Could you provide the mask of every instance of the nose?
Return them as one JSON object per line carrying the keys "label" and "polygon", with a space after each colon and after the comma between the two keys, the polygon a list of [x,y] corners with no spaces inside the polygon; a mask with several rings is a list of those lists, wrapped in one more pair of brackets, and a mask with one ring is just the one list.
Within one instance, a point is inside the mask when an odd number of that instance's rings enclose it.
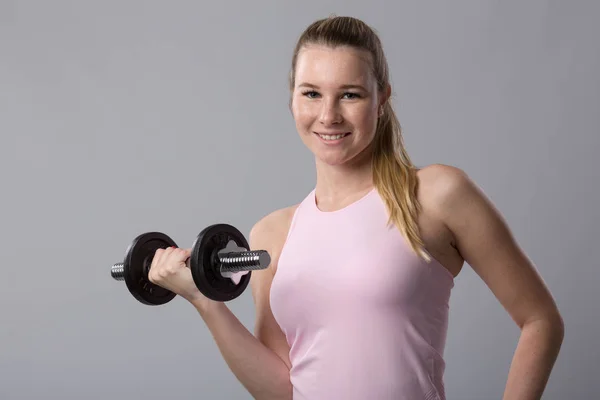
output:
{"label": "nose", "polygon": [[334,100],[324,101],[323,100],[322,105],[320,112],[320,115],[319,119],[321,124],[326,125],[331,125],[336,124],[342,122],[343,118],[339,108],[339,104]]}

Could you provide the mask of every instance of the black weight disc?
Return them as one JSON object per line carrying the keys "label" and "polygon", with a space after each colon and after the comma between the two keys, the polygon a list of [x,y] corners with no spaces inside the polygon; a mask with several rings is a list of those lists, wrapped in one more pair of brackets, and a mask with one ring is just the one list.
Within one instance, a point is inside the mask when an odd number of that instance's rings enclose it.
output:
{"label": "black weight disc", "polygon": [[249,283],[251,275],[250,271],[241,277],[240,282],[236,285],[230,278],[226,278],[221,275],[218,269],[220,263],[218,257],[218,252],[226,247],[230,241],[234,241],[238,247],[249,249],[249,245],[242,233],[233,226],[226,224],[215,224],[209,226],[200,232],[193,246],[190,261],[190,267],[196,285],[201,292],[207,297],[215,301],[219,301],[223,302],[235,299],[243,293]]}
{"label": "black weight disc", "polygon": [[124,274],[125,282],[131,294],[140,302],[147,305],[162,305],[172,300],[176,294],[149,281],[148,277],[148,273],[152,260],[157,249],[176,246],[176,243],[168,236],[159,232],[149,232],[140,235],[135,238],[127,250],[124,262]]}

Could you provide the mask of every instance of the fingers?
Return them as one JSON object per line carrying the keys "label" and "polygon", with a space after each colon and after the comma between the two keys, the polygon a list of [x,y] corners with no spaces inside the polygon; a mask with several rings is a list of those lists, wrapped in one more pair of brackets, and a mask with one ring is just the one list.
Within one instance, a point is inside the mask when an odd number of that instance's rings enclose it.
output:
{"label": "fingers", "polygon": [[190,257],[191,253],[189,249],[177,248],[173,248],[170,254],[172,255],[174,261],[178,263],[184,263],[185,265],[186,260]]}
{"label": "fingers", "polygon": [[172,275],[176,274],[178,270],[187,266],[186,263],[191,254],[191,249],[182,249],[173,246],[173,247],[157,249],[153,258],[148,274],[148,279],[155,284],[159,284]]}
{"label": "fingers", "polygon": [[165,266],[174,247],[170,247],[168,248],[160,248],[156,250],[153,258],[151,264],[148,274],[149,281],[155,284],[159,284],[161,280],[165,277]]}

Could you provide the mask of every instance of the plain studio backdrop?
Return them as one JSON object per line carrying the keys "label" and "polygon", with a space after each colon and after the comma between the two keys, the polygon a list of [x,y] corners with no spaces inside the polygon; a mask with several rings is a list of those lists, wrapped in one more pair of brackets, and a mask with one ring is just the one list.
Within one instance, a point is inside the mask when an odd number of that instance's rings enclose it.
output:
{"label": "plain studio backdrop", "polygon": [[[252,225],[266,213],[301,201],[315,183],[314,160],[299,138],[288,106],[287,78],[293,48],[302,30],[316,19],[332,14],[356,16],[374,27],[381,36],[390,65],[395,106],[403,127],[407,149],[417,165],[444,163],[463,168],[493,200],[555,296],[566,323],[566,338],[544,395],[545,399],[589,399],[600,393],[599,370],[598,249],[600,196],[598,170],[600,91],[599,3],[591,1],[456,1],[452,2],[244,1],[0,1],[0,163],[1,185],[0,398],[4,400],[39,399],[250,399],[226,365],[204,323],[190,304],[179,298],[160,308],[142,305],[130,295],[124,284],[109,277],[110,265],[121,260],[135,235],[148,231],[165,231],[182,247],[189,247],[202,228],[219,221],[233,224],[247,236]],[[466,264],[452,292],[445,376],[448,400],[500,400],[520,331],[470,266]],[[228,305],[250,331],[255,324],[250,290]]]}

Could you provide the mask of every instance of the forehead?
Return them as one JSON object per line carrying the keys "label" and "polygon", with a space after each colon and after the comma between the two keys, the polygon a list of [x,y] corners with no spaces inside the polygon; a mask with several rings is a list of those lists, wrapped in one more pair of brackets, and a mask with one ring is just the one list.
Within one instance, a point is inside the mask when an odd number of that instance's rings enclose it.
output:
{"label": "forehead", "polygon": [[320,45],[311,45],[303,47],[298,56],[295,73],[297,84],[308,83],[324,87],[351,84],[361,84],[369,87],[374,80],[372,72],[370,53],[350,47],[338,47],[334,48]]}

